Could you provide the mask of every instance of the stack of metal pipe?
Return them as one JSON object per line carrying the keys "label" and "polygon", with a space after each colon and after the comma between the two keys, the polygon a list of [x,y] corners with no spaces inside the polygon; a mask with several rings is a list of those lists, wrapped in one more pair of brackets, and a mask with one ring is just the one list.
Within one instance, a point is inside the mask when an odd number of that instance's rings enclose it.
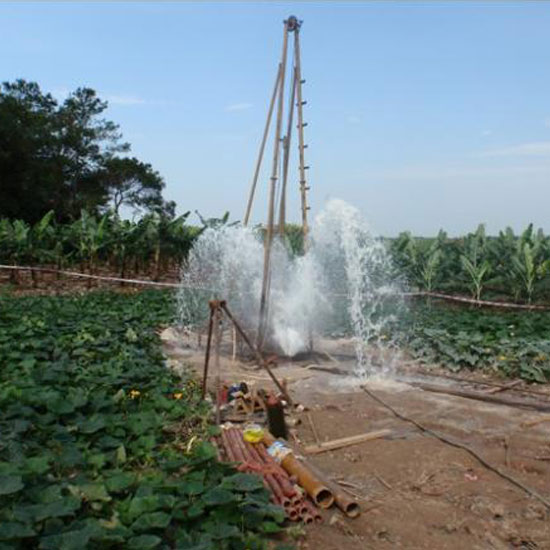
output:
{"label": "stack of metal pipe", "polygon": [[304,490],[298,486],[281,465],[272,458],[263,442],[253,443],[244,440],[242,431],[236,427],[223,428],[219,439],[220,447],[223,451],[227,460],[239,464],[238,469],[242,471],[250,471],[262,475],[264,485],[271,493],[273,502],[283,508],[288,519],[292,521],[302,520],[305,524],[322,521],[321,515]]}

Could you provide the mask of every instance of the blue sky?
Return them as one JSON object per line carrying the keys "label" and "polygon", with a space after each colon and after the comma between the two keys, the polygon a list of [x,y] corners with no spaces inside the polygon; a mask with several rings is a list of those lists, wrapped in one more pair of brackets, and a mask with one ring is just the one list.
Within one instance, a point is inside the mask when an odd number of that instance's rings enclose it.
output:
{"label": "blue sky", "polygon": [[[209,217],[230,209],[233,219],[242,218],[280,51],[283,19],[292,13],[304,20],[301,34],[305,108],[312,214],[318,211],[329,197],[338,197],[357,205],[378,233],[394,235],[403,229],[430,236],[442,227],[454,235],[470,230],[483,221],[493,233],[509,224],[517,230],[532,222],[550,231],[550,2],[305,2],[59,3],[0,3],[0,80],[24,77],[60,97],[78,86],[90,86],[111,103],[107,115],[119,124],[135,155],[152,164],[167,180],[166,197],[177,201],[179,212],[196,209]],[[267,178],[264,172],[254,212],[256,222],[265,219]],[[297,170],[294,163],[289,197],[291,218],[298,220]]]}

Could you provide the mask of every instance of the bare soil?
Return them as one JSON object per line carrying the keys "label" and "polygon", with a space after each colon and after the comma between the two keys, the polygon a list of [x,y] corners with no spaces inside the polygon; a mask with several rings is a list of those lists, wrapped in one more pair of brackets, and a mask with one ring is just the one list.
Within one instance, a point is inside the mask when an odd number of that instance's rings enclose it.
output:
{"label": "bare soil", "polygon": [[[324,441],[386,428],[393,430],[389,437],[307,457],[330,478],[342,482],[363,508],[358,519],[348,519],[335,508],[323,512],[324,524],[308,527],[298,543],[300,548],[318,550],[365,549],[452,550],[522,549],[537,550],[550,549],[549,509],[541,502],[486,467],[464,450],[446,444],[400,419],[365,393],[356,378],[322,373],[306,360],[298,363],[280,363],[274,372],[281,379],[285,378],[294,400],[304,405],[312,418],[320,439]],[[469,446],[493,466],[513,477],[550,501],[550,421],[527,427],[523,423],[548,415],[497,404],[489,404],[465,398],[427,392],[396,381],[404,367],[399,367],[391,376],[366,384],[369,389],[401,413],[444,435]],[[171,366],[177,368],[189,363],[201,374],[205,351],[189,340],[184,344],[182,335],[170,329],[162,333]],[[266,389],[273,387],[268,375],[250,364],[230,360],[230,344],[226,342],[220,362],[220,379],[226,382],[244,381]],[[294,442],[301,446],[316,443],[306,412],[293,414],[298,423],[293,431]],[[315,367],[349,370],[353,360],[343,354],[339,362],[329,361]],[[217,374],[212,361],[209,383],[212,388]],[[441,383],[454,384],[458,383],[442,379]]]}

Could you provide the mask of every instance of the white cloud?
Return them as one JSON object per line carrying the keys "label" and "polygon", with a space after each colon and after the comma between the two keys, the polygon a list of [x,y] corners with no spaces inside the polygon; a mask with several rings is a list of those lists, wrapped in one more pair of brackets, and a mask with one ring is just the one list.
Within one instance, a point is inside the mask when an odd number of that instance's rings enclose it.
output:
{"label": "white cloud", "polygon": [[107,94],[98,94],[101,98],[106,100],[112,105],[121,105],[125,106],[132,105],[140,105],[145,103],[145,100],[136,96],[127,95]]}
{"label": "white cloud", "polygon": [[550,141],[543,141],[541,142],[535,142],[520,144],[504,148],[485,151],[479,154],[483,157],[499,157],[522,156],[550,156]]}
{"label": "white cloud", "polygon": [[241,103],[237,103],[226,106],[225,111],[230,112],[242,111],[250,109],[253,105],[250,103],[243,102]]}
{"label": "white cloud", "polygon": [[[100,99],[105,100],[111,105],[121,105],[125,106],[146,104],[145,100],[137,96],[120,94],[108,94],[98,91],[97,94]],[[63,86],[62,86],[53,89],[51,93],[58,101],[64,101],[73,91],[75,91]]]}

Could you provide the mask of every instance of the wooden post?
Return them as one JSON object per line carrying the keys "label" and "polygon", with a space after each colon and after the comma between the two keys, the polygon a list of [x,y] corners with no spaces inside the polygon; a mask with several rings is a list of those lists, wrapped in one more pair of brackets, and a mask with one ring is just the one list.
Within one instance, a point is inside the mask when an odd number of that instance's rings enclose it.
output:
{"label": "wooden post", "polygon": [[266,143],[271,122],[272,115],[281,77],[281,64],[279,64],[277,75],[268,111],[268,114],[257,161],[253,178],[248,202],[243,224],[247,226],[249,221],[257,183],[263,158]]}
{"label": "wooden post", "polygon": [[264,245],[264,259],[262,289],[260,300],[259,325],[257,337],[257,345],[261,349],[265,336],[267,321],[267,313],[270,273],[270,259],[273,234],[275,198],[275,194],[278,177],[278,169],[280,149],[282,119],[284,104],[284,88],[286,65],[288,38],[288,22],[285,21],[280,75],[278,104],[276,128],[274,140],[274,146],[272,172],[270,183],[268,213],[268,217]]}

